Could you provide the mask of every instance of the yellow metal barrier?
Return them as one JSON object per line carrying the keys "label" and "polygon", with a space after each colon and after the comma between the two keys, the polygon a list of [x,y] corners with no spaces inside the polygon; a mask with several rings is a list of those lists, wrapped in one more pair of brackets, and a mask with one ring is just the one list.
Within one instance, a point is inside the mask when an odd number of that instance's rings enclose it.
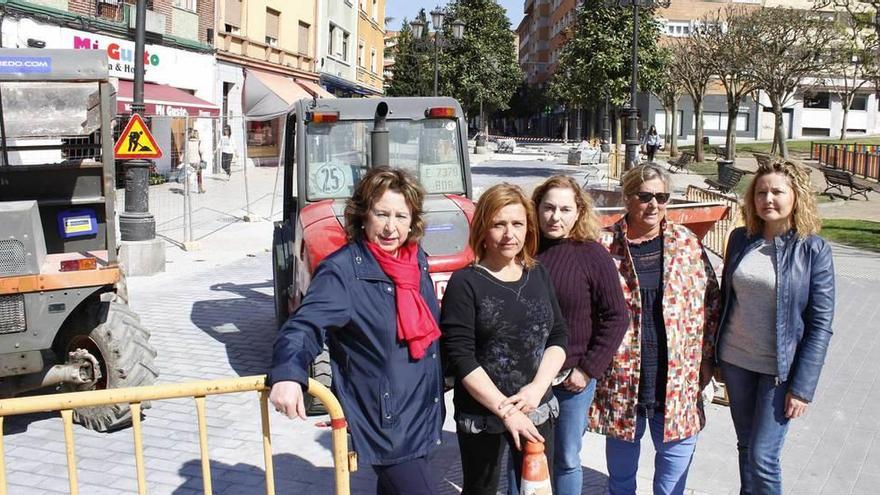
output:
{"label": "yellow metal barrier", "polygon": [[[5,456],[3,440],[3,419],[8,416],[43,412],[60,411],[63,423],[67,458],[70,495],[78,495],[78,488],[73,423],[73,410],[78,408],[127,403],[131,409],[138,488],[139,495],[147,494],[140,413],[141,402],[190,397],[195,398],[199,434],[204,494],[211,495],[212,488],[207,438],[205,396],[253,391],[259,392],[266,485],[266,495],[275,494],[268,401],[269,390],[265,383],[265,375],[247,377],[103,390],[25,397],[0,400],[0,495],[7,495]],[[333,459],[335,467],[336,495],[350,495],[350,473],[357,470],[356,452],[348,453],[347,426],[342,409],[337,399],[327,388],[316,381],[309,379],[308,393],[320,399],[325,406],[331,418]]]}

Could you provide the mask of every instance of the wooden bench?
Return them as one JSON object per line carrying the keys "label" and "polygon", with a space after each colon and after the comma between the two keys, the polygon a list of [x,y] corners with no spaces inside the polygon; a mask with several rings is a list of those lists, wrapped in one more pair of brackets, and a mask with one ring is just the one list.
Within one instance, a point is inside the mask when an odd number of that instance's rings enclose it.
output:
{"label": "wooden bench", "polygon": [[694,156],[691,152],[683,152],[678,158],[674,159],[670,159],[667,163],[670,172],[676,173],[678,171],[684,170],[689,173],[688,167],[692,162],[693,164]]}
{"label": "wooden bench", "polygon": [[726,149],[727,149],[725,145],[712,145],[709,140],[708,136],[704,136],[702,141],[704,148],[710,152],[714,153],[716,160],[721,158],[726,160]]}
{"label": "wooden bench", "polygon": [[857,195],[861,195],[868,201],[867,192],[874,190],[872,187],[859,184],[855,182],[852,174],[847,171],[833,168],[823,167],[821,170],[824,176],[827,186],[823,194],[831,195],[829,191],[836,189],[842,196],[846,196],[843,190],[844,187],[850,189],[850,195],[845,199],[851,199]]}
{"label": "wooden bench", "polygon": [[718,180],[710,179],[705,179],[706,184],[708,185],[710,190],[716,190],[722,193],[727,194],[732,192],[736,195],[735,189],[738,184],[746,173],[744,170],[731,166],[720,169]]}

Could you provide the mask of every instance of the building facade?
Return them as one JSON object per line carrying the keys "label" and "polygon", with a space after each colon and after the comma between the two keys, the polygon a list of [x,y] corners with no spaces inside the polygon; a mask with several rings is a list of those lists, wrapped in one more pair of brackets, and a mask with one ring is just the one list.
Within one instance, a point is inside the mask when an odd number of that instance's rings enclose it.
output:
{"label": "building facade", "polygon": [[356,81],[362,87],[369,90],[374,94],[382,94],[384,90],[384,59],[385,37],[385,0],[359,0],[356,64]]}
{"label": "building facade", "polygon": [[224,126],[229,126],[237,143],[247,150],[248,159],[256,165],[272,165],[278,163],[283,135],[284,115],[292,103],[298,99],[328,96],[319,85],[319,77],[316,72],[318,36],[318,1],[257,0],[218,0],[219,7],[216,37],[217,76],[215,84]]}

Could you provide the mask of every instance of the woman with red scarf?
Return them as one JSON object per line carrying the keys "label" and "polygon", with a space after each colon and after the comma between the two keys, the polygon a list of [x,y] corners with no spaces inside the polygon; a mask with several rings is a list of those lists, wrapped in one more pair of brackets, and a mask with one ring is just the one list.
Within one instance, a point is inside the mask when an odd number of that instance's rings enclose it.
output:
{"label": "woman with red scarf", "polygon": [[439,308],[428,271],[426,255],[417,243],[425,231],[422,210],[424,191],[417,181],[406,172],[385,167],[370,170],[361,180],[345,209],[345,222],[349,243],[320,262],[300,307],[283,326],[276,341],[269,381],[271,386],[270,401],[282,415],[306,419],[302,393],[308,379],[308,367],[327,342],[334,379],[331,387],[345,410],[354,445],[361,461],[372,466],[378,477],[377,494],[436,494],[427,463],[427,454],[440,445],[444,415],[443,386],[438,343],[440,333],[438,325]]}

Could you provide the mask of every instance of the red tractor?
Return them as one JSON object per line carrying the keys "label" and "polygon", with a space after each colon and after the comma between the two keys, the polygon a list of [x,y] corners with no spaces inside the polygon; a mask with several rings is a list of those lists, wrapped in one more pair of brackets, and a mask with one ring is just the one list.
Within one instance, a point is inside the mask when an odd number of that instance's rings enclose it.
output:
{"label": "red tractor", "polygon": [[[464,114],[456,99],[442,97],[418,98],[325,99],[301,100],[295,104],[286,121],[283,158],[284,180],[282,220],[275,223],[273,242],[274,294],[276,321],[279,328],[298,306],[310,283],[311,275],[322,259],[344,245],[343,213],[346,200],[351,196],[358,181],[369,168],[386,165],[410,170],[426,188],[425,211],[426,230],[421,243],[428,256],[430,272],[440,299],[451,273],[469,263],[474,257],[468,246],[468,229],[474,210]],[[325,351],[312,365],[309,376],[329,386],[330,376],[329,357]],[[321,413],[323,407],[317,402],[309,404],[307,399],[309,413]]]}

